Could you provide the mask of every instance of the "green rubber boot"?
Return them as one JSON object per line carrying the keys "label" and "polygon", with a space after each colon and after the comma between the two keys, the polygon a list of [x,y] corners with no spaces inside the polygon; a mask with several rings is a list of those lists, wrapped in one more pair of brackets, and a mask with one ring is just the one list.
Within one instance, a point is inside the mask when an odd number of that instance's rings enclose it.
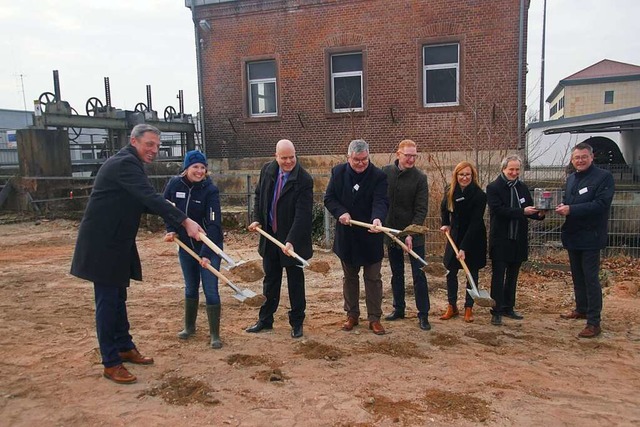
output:
{"label": "green rubber boot", "polygon": [[183,330],[177,334],[178,338],[183,339],[187,339],[195,333],[195,327],[197,315],[198,305],[198,299],[185,298],[185,316],[184,323],[185,325]]}
{"label": "green rubber boot", "polygon": [[210,328],[211,340],[210,344],[211,348],[218,349],[222,348],[222,343],[219,336],[220,330],[220,321],[221,307],[220,303],[215,305],[207,305],[206,309],[207,311],[209,326]]}

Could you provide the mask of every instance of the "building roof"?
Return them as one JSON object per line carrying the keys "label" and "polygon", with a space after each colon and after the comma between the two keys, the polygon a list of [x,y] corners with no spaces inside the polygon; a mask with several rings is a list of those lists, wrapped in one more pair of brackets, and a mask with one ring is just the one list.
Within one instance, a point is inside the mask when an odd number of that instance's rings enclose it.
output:
{"label": "building roof", "polygon": [[579,71],[561,80],[546,100],[546,102],[551,102],[560,92],[565,86],[574,85],[590,84],[612,82],[636,80],[640,80],[640,66],[606,59],[603,60]]}

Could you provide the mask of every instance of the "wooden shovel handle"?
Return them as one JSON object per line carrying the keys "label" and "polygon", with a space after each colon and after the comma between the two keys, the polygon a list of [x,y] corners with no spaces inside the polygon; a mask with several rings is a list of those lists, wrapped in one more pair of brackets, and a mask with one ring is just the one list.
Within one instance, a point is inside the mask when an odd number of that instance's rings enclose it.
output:
{"label": "wooden shovel handle", "polygon": [[399,230],[382,226],[376,226],[372,224],[359,221],[355,220],[351,219],[353,220],[350,220],[350,224],[356,225],[362,227],[372,229],[376,229],[382,231],[389,232],[395,234],[397,234],[401,232],[401,230]]}
{"label": "wooden shovel handle", "polygon": [[218,246],[212,241],[203,233],[199,233],[199,236],[202,242],[206,244],[210,248],[219,256],[227,262],[231,267],[236,266],[235,261],[230,257]]}
{"label": "wooden shovel handle", "polygon": [[[263,236],[271,241],[275,244],[282,249],[286,249],[286,246],[281,242],[271,235],[263,230],[261,227],[256,227],[256,230]],[[307,261],[305,260],[292,250],[289,249],[288,251],[291,257],[296,259],[302,263],[303,265],[307,266],[309,265]]]}
{"label": "wooden shovel handle", "polygon": [[[472,287],[476,292],[477,294],[477,287],[469,269],[466,263],[463,259],[458,259],[458,260],[462,266],[467,276]],[[450,234],[448,230],[446,230],[445,233],[446,236],[453,249],[456,256],[460,253]]]}
{"label": "wooden shovel handle", "polygon": [[[216,269],[212,266],[210,264],[206,264],[206,268],[219,278],[221,280],[235,289],[236,286]],[[184,250],[197,260],[198,262],[202,261],[201,257],[197,254],[190,248],[176,237],[174,237],[174,241]]]}
{"label": "wooden shovel handle", "polygon": [[401,247],[401,248],[407,252],[416,259],[418,260],[425,265],[427,265],[426,261],[422,258],[414,251],[411,249],[403,242],[398,238],[391,233],[385,230],[383,230],[385,234],[389,237]]}

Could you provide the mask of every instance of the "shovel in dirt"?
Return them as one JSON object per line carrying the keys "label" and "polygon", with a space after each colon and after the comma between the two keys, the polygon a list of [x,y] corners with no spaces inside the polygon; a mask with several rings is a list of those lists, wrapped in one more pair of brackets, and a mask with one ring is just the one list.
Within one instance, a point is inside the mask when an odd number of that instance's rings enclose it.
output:
{"label": "shovel in dirt", "polygon": [[[286,249],[286,246],[275,238],[263,230],[259,227],[256,227],[256,231],[257,231],[263,236],[268,239],[282,249]],[[298,267],[303,268],[309,267],[309,263],[305,259],[301,257],[293,251],[289,250],[289,256],[299,261],[303,265],[298,265]]]}
{"label": "shovel in dirt", "polygon": [[[267,298],[263,295],[259,295],[248,289],[241,289],[233,283],[212,266],[207,264],[206,268],[209,270],[232,289],[233,289],[235,293],[234,298],[246,304],[254,307],[261,306]],[[174,241],[183,249],[199,262],[201,262],[201,257],[198,255],[190,248],[176,237],[174,237]]]}
{"label": "shovel in dirt", "polygon": [[400,237],[411,234],[424,234],[428,232],[428,227],[415,224],[411,224],[404,229],[400,230],[382,226],[376,226],[372,224],[354,220],[350,220],[350,224],[355,225],[366,228],[372,229],[376,229],[382,231],[391,233],[397,237]]}
{"label": "shovel in dirt", "polygon": [[[495,300],[492,299],[489,293],[485,290],[478,290],[474,280],[466,263],[463,259],[458,259],[458,260],[464,269],[470,284],[471,288],[467,288],[467,291],[469,294],[478,305],[486,307],[494,307],[496,304]],[[445,234],[456,255],[460,252],[459,251],[450,234],[447,230]]]}
{"label": "shovel in dirt", "polygon": [[244,263],[245,261],[236,262],[229,256],[218,246],[212,241],[203,233],[199,233],[199,236],[202,242],[206,244],[210,248],[228,264],[227,270],[229,270],[237,267]]}
{"label": "shovel in dirt", "polygon": [[409,249],[407,245],[389,231],[383,230],[386,235],[390,238],[404,250],[424,265],[421,268],[421,270],[428,274],[433,275],[443,276],[445,274],[445,270],[443,266],[439,264],[434,265],[428,263],[415,252],[411,249]]}

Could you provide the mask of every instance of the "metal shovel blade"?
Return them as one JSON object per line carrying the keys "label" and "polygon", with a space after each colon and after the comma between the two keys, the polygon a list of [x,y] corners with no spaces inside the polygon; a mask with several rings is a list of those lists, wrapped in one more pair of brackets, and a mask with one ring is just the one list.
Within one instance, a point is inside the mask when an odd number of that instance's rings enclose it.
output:
{"label": "metal shovel blade", "polygon": [[250,306],[257,307],[261,306],[266,300],[266,297],[263,295],[259,295],[252,291],[248,289],[242,289],[238,288],[233,290],[236,292],[233,297],[241,302]]}

